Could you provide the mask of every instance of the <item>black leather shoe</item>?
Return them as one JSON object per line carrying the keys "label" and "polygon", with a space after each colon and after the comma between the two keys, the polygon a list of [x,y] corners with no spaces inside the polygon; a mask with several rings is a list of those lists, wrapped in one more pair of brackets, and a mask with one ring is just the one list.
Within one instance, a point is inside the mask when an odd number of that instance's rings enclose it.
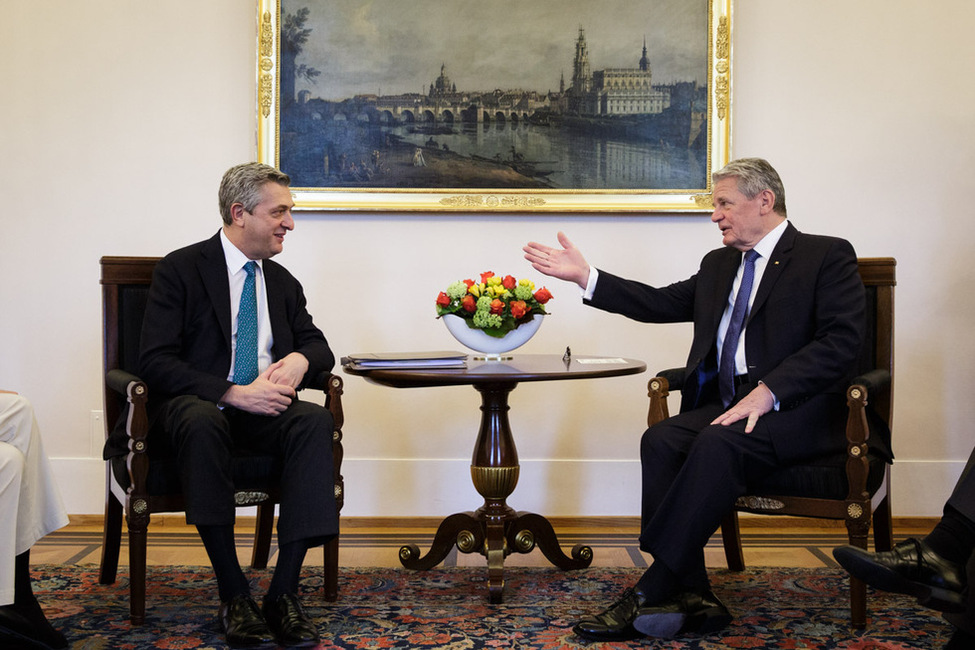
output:
{"label": "black leather shoe", "polygon": [[272,601],[265,599],[262,610],[269,626],[277,638],[279,644],[289,648],[309,647],[318,645],[320,638],[316,627],[304,612],[297,595],[285,593]]}
{"label": "black leather shoe", "polygon": [[686,617],[681,633],[692,633],[709,634],[720,630],[728,626],[733,619],[731,613],[712,591],[708,590],[703,592],[686,592],[681,594],[680,598]]}
{"label": "black leather shoe", "polygon": [[221,604],[219,612],[220,623],[228,645],[232,648],[263,649],[275,647],[275,638],[256,602],[249,595],[237,595],[227,602]]}
{"label": "black leather shoe", "polygon": [[602,641],[613,641],[636,639],[642,634],[633,627],[633,621],[641,607],[646,606],[646,598],[632,587],[624,591],[620,598],[604,611],[597,615],[584,617],[573,628],[573,632],[584,639]]}
{"label": "black leather shoe", "polygon": [[48,650],[67,648],[67,641],[61,633],[51,628],[45,619],[41,621],[33,620],[18,609],[11,605],[0,606],[0,648],[14,648]]}
{"label": "black leather shoe", "polygon": [[921,540],[910,538],[898,544],[889,552],[870,553],[856,546],[842,546],[834,549],[833,554],[838,563],[853,576],[875,588],[890,592],[914,596],[924,606],[944,612],[960,612],[965,610],[965,600],[967,588],[967,577],[963,566],[947,560],[936,553]]}
{"label": "black leather shoe", "polygon": [[729,611],[711,591],[701,592],[683,592],[663,603],[653,606],[647,606],[639,609],[633,623],[634,628],[646,636],[664,638],[671,638],[680,634],[688,633],[709,634],[722,629],[731,623],[732,617]]}

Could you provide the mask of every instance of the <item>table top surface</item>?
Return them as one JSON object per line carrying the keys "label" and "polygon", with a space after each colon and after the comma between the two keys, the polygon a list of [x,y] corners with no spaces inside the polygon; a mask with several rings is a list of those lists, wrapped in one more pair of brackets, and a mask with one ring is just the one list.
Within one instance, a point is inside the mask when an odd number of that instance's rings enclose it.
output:
{"label": "table top surface", "polygon": [[348,374],[364,377],[368,380],[378,384],[400,388],[474,384],[505,383],[515,384],[520,382],[596,378],[638,374],[646,371],[646,364],[639,360],[616,357],[574,356],[567,360],[557,354],[517,354],[498,360],[482,359],[469,354],[465,368],[418,368],[414,367],[373,369],[365,369],[347,365],[342,368]]}

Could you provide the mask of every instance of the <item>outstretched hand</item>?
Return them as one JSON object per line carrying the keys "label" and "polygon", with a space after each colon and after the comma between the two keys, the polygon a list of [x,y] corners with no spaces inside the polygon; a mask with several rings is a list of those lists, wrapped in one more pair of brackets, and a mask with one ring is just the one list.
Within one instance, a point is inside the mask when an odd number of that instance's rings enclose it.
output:
{"label": "outstretched hand", "polygon": [[557,236],[561,249],[551,247],[535,242],[529,242],[523,249],[526,258],[536,270],[546,275],[560,279],[573,282],[585,289],[589,278],[590,268],[582,254],[563,233],[559,232]]}

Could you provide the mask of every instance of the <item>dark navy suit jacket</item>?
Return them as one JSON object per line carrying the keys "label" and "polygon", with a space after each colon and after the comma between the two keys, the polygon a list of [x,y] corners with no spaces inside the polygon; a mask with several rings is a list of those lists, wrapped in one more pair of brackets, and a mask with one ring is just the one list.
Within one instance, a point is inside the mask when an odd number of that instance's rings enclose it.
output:
{"label": "dark navy suit jacket", "polygon": [[[225,258],[219,232],[209,239],[172,252],[157,263],[149,291],[141,337],[140,376],[149,386],[149,427],[162,406],[173,396],[192,395],[217,403],[233,383],[228,380],[232,354],[231,299]],[[275,361],[293,352],[301,352],[308,360],[310,366],[301,386],[334,366],[334,356],[323,334],[314,324],[306,308],[306,300],[300,284],[282,265],[266,259],[262,263],[273,339],[272,354]],[[123,430],[115,432],[106,445],[106,457],[128,453]]]}
{"label": "dark navy suit jacket", "polygon": [[[803,423],[819,418],[805,417],[812,410],[845,405],[844,393],[852,377],[864,337],[865,319],[865,297],[852,244],[839,238],[802,234],[790,222],[767,262],[746,326],[745,349],[750,384],[762,380],[780,401],[779,415],[766,419],[776,427],[770,432],[777,452],[784,461],[829,454],[846,448],[842,432],[803,431]],[[682,390],[681,411],[688,411],[716,398],[716,336],[742,255],[734,248],[724,247],[707,253],[694,277],[659,289],[601,271],[590,305],[644,322],[693,322],[694,334],[685,369],[686,379]]]}

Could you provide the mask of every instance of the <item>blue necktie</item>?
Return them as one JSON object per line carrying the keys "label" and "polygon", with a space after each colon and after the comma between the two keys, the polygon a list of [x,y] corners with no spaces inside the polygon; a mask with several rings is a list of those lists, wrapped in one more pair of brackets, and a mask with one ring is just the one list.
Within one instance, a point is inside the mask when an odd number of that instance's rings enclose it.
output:
{"label": "blue necktie", "polygon": [[255,261],[248,261],[244,267],[246,274],[237,317],[237,334],[235,355],[234,376],[235,383],[239,385],[246,385],[251,383],[258,377],[258,334],[256,290],[255,275],[257,266]]}
{"label": "blue necktie", "polygon": [[749,250],[745,255],[745,263],[741,282],[736,296],[732,314],[723,343],[719,371],[719,388],[723,404],[726,408],[734,398],[735,390],[734,380],[735,374],[735,358],[739,340],[748,311],[748,305],[754,278],[754,266],[755,260],[759,255],[755,250]]}

